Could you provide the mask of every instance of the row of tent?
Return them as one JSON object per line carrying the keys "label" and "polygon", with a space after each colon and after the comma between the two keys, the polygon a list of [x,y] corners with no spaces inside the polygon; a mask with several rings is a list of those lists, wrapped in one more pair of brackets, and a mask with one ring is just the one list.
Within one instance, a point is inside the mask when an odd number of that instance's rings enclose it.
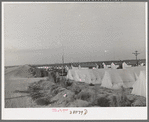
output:
{"label": "row of tent", "polygon": [[[76,67],[72,65],[70,67],[66,65],[65,64],[65,69],[68,69],[66,70],[71,69],[90,69],[88,68],[92,67],[92,69],[97,69],[102,68],[98,66],[100,65],[95,64],[91,66],[88,66],[88,63],[86,66],[78,65],[78,67]],[[117,69],[121,66],[119,65],[115,65],[112,61],[111,65],[106,65],[103,61],[102,66],[105,70],[106,69],[110,68],[113,69]],[[45,69],[47,70],[52,69],[62,69],[63,66],[41,66],[37,68],[41,69]],[[129,67],[133,67],[132,66],[127,64],[124,62],[122,64],[122,69],[125,69]],[[140,66],[144,66],[144,63],[143,63],[141,64],[140,65]]]}
{"label": "row of tent", "polygon": [[[121,69],[117,70],[117,69],[110,70],[112,69],[72,69],[68,70],[67,76],[67,79],[69,79],[77,81],[95,84],[101,84],[102,87],[104,87],[112,89],[120,89],[121,87],[122,86],[126,88],[133,87],[133,89],[132,93],[135,94],[143,96],[146,96],[145,92],[146,90],[146,81],[145,67],[132,67],[134,68],[124,69],[126,70]],[[138,92],[140,93],[137,93]]]}
{"label": "row of tent", "polygon": [[[103,62],[102,64],[104,69],[109,69],[107,68],[115,69],[119,68],[119,65],[115,65],[112,61],[111,65],[107,65]],[[77,67],[75,67],[71,65],[71,69],[90,69],[87,67],[81,67],[80,65]],[[131,67],[131,65],[127,65],[124,61],[122,64],[122,68],[125,69],[129,67]],[[99,65],[96,64],[96,67],[93,67],[93,69],[99,69]],[[67,65],[66,68],[68,69]]]}

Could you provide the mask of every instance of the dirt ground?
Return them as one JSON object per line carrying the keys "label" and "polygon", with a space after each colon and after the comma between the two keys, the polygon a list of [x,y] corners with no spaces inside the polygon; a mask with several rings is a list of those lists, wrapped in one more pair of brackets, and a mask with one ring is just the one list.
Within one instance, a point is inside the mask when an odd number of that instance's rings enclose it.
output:
{"label": "dirt ground", "polygon": [[[5,108],[24,108],[33,107],[37,107],[37,105],[32,99],[29,94],[27,90],[29,84],[35,82],[40,81],[38,80],[43,80],[46,78],[22,78],[17,77],[17,79],[15,76],[17,72],[18,74],[18,68],[20,67],[14,67],[10,68],[7,68],[5,71],[5,84],[4,82],[5,88],[4,96],[5,100]],[[39,105],[38,107],[40,107]]]}

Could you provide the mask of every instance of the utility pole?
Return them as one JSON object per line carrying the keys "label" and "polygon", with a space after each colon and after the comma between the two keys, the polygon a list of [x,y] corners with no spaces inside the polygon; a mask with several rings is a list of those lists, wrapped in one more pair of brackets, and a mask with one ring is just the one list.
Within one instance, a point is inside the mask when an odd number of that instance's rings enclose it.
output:
{"label": "utility pole", "polygon": [[63,66],[64,64],[64,50],[63,48],[62,60]]}
{"label": "utility pole", "polygon": [[138,51],[134,51],[136,52],[131,54],[134,54],[136,57],[136,61],[138,67],[137,55],[141,53],[138,53]]}

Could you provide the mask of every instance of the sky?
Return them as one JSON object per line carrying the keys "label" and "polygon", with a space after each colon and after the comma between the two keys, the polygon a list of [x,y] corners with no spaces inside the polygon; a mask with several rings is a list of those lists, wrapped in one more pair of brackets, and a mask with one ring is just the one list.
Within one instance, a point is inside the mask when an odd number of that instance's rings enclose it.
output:
{"label": "sky", "polygon": [[137,2],[126,2],[96,3],[60,3],[5,3],[3,8],[4,12],[3,16],[4,26],[3,30],[4,34],[4,58],[5,66],[15,65],[34,64],[47,64],[62,63],[62,55],[64,54],[65,63],[72,62],[78,62],[101,61],[116,60],[135,59],[135,57],[132,53],[136,50],[139,52],[138,59],[145,59],[146,55],[146,51],[145,26],[145,3]]}

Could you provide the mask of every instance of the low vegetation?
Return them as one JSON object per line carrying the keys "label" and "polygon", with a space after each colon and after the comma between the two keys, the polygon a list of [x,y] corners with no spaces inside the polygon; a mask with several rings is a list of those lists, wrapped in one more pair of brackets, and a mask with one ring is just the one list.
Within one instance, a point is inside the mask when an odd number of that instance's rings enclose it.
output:
{"label": "low vegetation", "polygon": [[64,76],[60,76],[55,72],[51,72],[48,77],[47,80],[40,80],[39,82],[35,82],[31,84],[28,88],[30,95],[35,102],[39,105],[51,105],[51,107],[90,107],[94,106],[105,107],[116,107],[135,106],[146,106],[146,100],[144,97],[133,95],[130,94],[132,89],[126,89],[122,87],[121,89],[117,90],[108,89],[100,86],[100,85],[89,84],[81,82],[78,82],[71,80],[66,79]]}

